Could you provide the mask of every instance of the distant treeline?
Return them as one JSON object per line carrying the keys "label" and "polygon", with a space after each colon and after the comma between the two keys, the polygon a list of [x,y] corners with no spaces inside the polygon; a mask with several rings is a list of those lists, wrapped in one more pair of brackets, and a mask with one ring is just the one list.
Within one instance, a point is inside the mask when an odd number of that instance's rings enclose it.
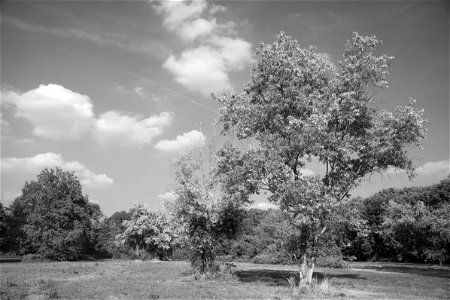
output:
{"label": "distant treeline", "polygon": [[[27,182],[22,190],[22,194],[14,200],[9,207],[4,207],[0,202],[0,253],[5,254],[26,256],[38,259],[61,260],[73,260],[91,258],[141,258],[145,256],[152,257],[154,253],[143,254],[128,244],[118,242],[117,237],[125,232],[133,211],[119,211],[108,218],[103,215],[98,205],[89,202],[86,196],[82,195],[80,185],[74,174],[57,169],[41,171],[36,181]],[[335,234],[330,241],[322,250],[323,264],[339,267],[343,259],[366,261],[384,261],[446,263],[450,263],[450,177],[433,186],[396,189],[392,188],[383,190],[368,198],[352,198],[349,204],[354,210],[361,226],[343,226],[341,234]],[[293,262],[290,248],[296,241],[284,212],[279,210],[239,209],[232,208],[223,211],[220,217],[221,234],[215,251],[218,259],[250,261],[261,263],[289,264]],[[170,252],[171,259],[188,259],[189,250],[177,244]]]}

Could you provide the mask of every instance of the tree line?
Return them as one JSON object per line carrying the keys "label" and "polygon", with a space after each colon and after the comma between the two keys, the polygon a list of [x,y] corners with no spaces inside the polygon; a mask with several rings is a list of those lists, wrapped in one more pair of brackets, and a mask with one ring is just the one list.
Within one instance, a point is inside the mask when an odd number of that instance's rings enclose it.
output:
{"label": "tree line", "polygon": [[[103,215],[98,205],[89,202],[86,196],[82,196],[80,185],[74,174],[57,169],[43,170],[38,176],[37,180],[26,183],[20,196],[15,199],[9,207],[4,207],[0,202],[0,250],[3,254],[34,255],[36,259],[57,260],[69,260],[101,258],[135,259],[158,258],[163,260],[176,259],[190,259],[190,242],[180,240],[181,235],[167,213],[152,210],[139,203],[127,211],[120,211],[107,218]],[[366,198],[357,197],[350,200],[348,208],[353,207],[350,217],[359,221],[356,227],[352,221],[342,223],[333,233],[326,245],[322,245],[319,265],[338,267],[345,265],[344,260],[431,263],[450,263],[450,176],[436,184],[424,187],[392,188],[386,189]],[[271,264],[294,264],[296,231],[288,220],[286,213],[278,209],[264,210],[229,206],[220,209],[214,227],[197,217],[191,226],[198,226],[196,238],[191,246],[204,247],[203,243],[211,243],[209,252],[220,260],[231,261],[242,261]]]}

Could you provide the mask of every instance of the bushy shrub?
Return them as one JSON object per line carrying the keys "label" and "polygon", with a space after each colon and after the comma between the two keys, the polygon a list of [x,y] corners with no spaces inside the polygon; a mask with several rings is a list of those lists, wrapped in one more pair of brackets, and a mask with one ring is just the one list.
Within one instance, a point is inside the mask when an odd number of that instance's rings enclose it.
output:
{"label": "bushy shrub", "polygon": [[228,262],[223,262],[225,263],[215,263],[210,266],[207,270],[203,272],[199,272],[199,270],[195,269],[194,270],[194,279],[199,280],[232,280],[236,278],[235,272],[236,270],[236,265],[232,263]]}

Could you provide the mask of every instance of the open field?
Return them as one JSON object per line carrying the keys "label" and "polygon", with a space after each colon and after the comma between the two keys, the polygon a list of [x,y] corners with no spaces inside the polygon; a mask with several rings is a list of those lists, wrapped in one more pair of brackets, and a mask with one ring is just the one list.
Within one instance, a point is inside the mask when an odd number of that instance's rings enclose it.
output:
{"label": "open field", "polygon": [[[237,263],[236,279],[223,281],[207,280],[194,280],[188,262],[170,262],[109,260],[87,262],[1,263],[1,299],[165,299],[318,299],[450,299],[450,267],[432,267],[412,265],[353,263],[350,269],[334,269],[318,268],[315,274],[321,290],[308,291],[304,294],[298,295],[289,287],[288,278],[296,275],[296,266],[260,265],[245,263]],[[327,278],[328,286],[320,285],[324,278]]]}

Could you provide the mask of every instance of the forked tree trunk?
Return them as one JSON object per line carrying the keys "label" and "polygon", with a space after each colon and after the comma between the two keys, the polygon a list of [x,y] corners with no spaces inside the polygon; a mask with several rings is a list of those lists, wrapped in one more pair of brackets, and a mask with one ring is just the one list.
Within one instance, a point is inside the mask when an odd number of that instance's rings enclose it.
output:
{"label": "forked tree trunk", "polygon": [[315,258],[312,257],[308,257],[307,253],[308,241],[308,237],[309,231],[306,226],[302,228],[301,227],[301,231],[299,245],[299,258],[298,262],[299,272],[299,287],[304,284],[311,284],[312,278],[315,262]]}
{"label": "forked tree trunk", "polygon": [[315,258],[311,257],[307,257],[306,252],[301,258],[299,262],[299,286],[303,285],[304,284],[311,284],[312,282],[312,277],[314,269],[315,263]]}

